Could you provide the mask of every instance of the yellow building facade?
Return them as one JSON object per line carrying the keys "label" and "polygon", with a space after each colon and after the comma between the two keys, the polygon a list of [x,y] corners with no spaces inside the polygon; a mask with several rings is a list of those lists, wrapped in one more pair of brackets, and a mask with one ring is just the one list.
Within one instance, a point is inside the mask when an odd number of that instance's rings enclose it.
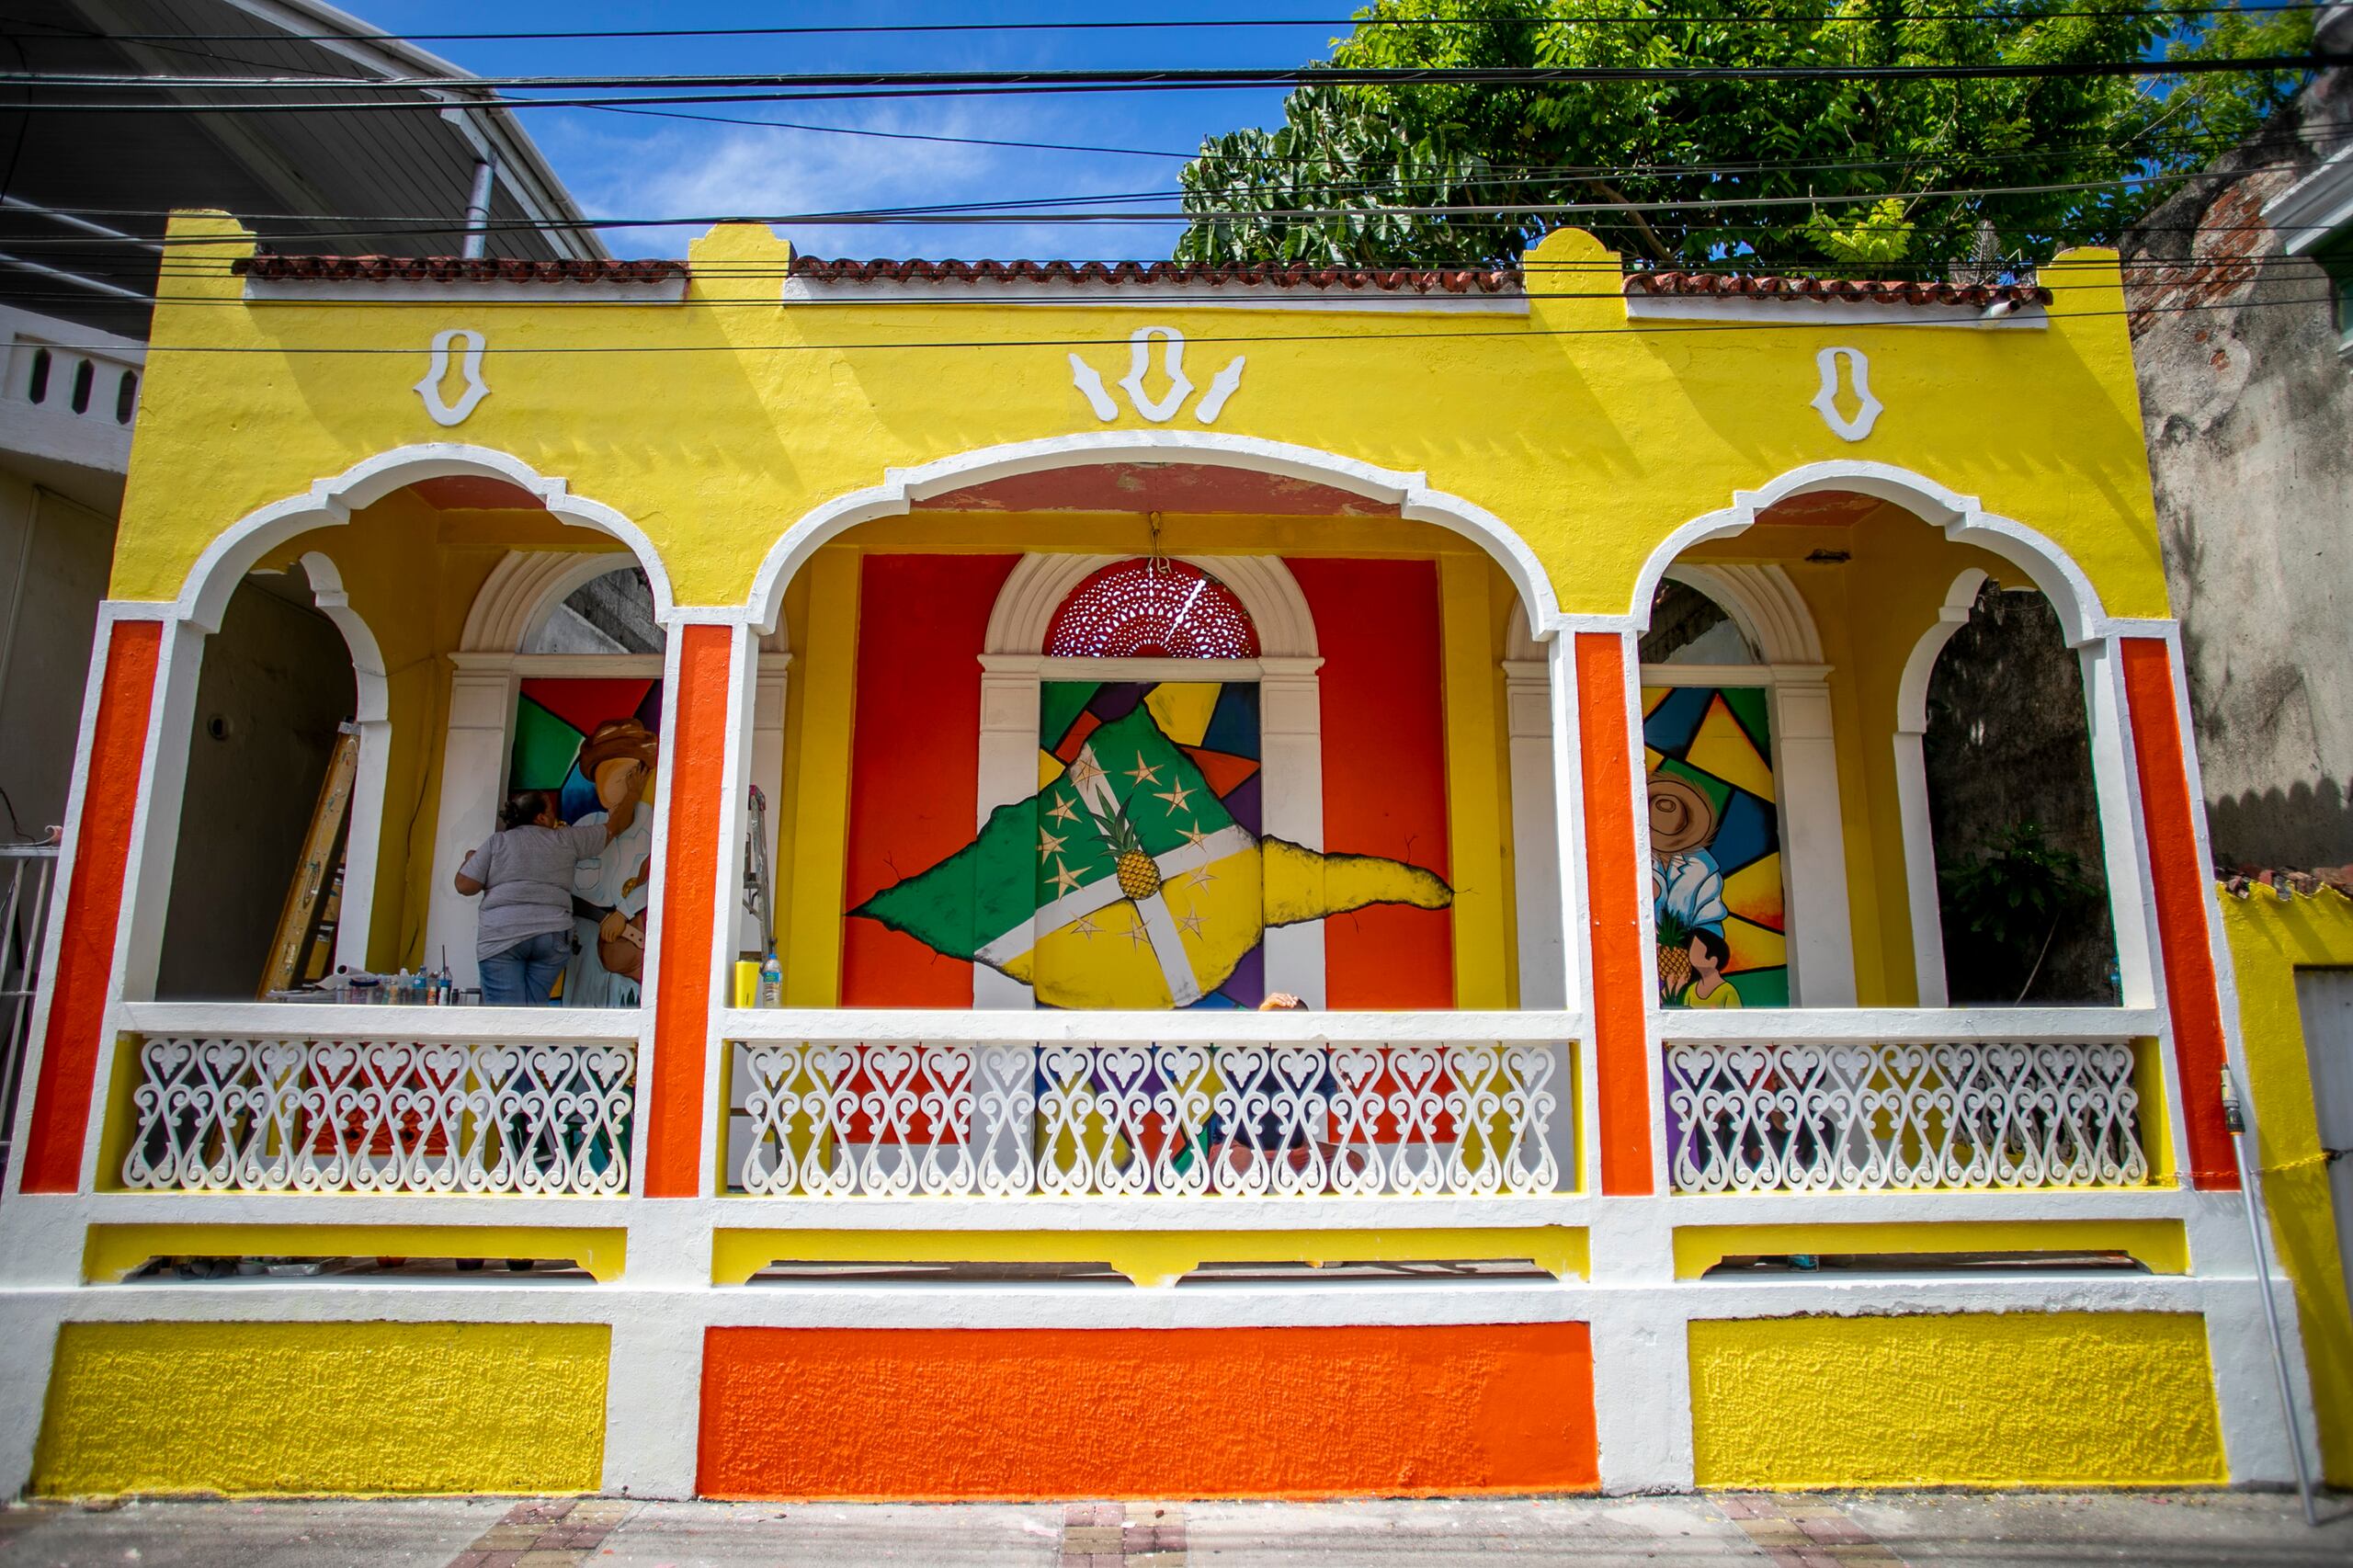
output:
{"label": "yellow building facade", "polygon": [[[2114,258],[2074,252],[2023,286],[1807,284],[1633,273],[1580,232],[1552,234],[1515,268],[1448,273],[818,262],[756,225],[715,228],[682,261],[551,266],[260,256],[232,217],[183,214],[158,314],[0,1235],[14,1403],[0,1452],[36,1493],[596,1491],[671,1496],[1303,1495],[1915,1483],[2225,1484],[2292,1475],[2220,1084],[2250,1076],[2268,1161],[2302,1057],[2245,977],[2267,932],[2215,907]],[[574,939],[552,1006],[445,1008],[368,983],[249,1002],[173,994],[186,835],[215,832],[224,733],[204,676],[239,597],[267,586],[332,622],[352,665],[333,959],[355,977],[444,968],[458,993],[506,983],[460,876],[514,790],[616,832],[565,891]],[[2114,994],[2085,1006],[1950,1006],[1925,743],[1938,659],[1987,585],[2040,593],[2079,671]],[[2285,1338],[2303,1421],[2343,1471],[2345,1301],[2333,1231],[2300,1221],[2279,1233],[2298,1288]],[[177,1428],[123,1420],[128,1390],[188,1388]],[[532,1418],[452,1446],[485,1399]],[[386,1409],[366,1441],[305,1442]]]}

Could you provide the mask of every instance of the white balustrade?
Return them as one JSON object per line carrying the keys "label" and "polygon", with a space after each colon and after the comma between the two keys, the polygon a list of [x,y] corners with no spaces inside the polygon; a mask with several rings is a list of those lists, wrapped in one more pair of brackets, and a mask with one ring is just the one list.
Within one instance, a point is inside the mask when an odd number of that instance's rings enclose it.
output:
{"label": "white balustrade", "polygon": [[2151,1175],[2137,1118],[2136,1052],[2130,1043],[1975,1040],[1809,1042],[1722,1040],[1672,1042],[1665,1049],[1669,1177],[1676,1191],[1690,1193],[2086,1187],[2143,1185]]}
{"label": "white balustrade", "polygon": [[743,1041],[734,1096],[750,1135],[737,1172],[745,1191],[777,1196],[1473,1196],[1552,1192],[1564,1185],[1561,1112],[1568,1049],[1555,1040],[1165,1042],[1150,1040],[1010,1040]]}
{"label": "white balustrade", "polygon": [[627,1191],[636,1050],[628,1040],[469,1042],[460,1040],[173,1036],[138,1039],[130,1147],[120,1174],[126,1187],[145,1190],[497,1194],[618,1194]]}

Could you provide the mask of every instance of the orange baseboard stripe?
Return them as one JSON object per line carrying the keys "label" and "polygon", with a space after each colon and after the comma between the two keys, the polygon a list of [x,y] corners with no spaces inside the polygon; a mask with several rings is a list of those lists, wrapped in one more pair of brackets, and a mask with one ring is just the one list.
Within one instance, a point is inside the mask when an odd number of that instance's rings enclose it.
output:
{"label": "orange baseboard stripe", "polygon": [[1183,1329],[710,1329],[705,1343],[698,1491],[711,1497],[863,1500],[1244,1497],[1277,1498],[1591,1491],[1598,1486],[1590,1342],[1586,1324],[1542,1324]]}

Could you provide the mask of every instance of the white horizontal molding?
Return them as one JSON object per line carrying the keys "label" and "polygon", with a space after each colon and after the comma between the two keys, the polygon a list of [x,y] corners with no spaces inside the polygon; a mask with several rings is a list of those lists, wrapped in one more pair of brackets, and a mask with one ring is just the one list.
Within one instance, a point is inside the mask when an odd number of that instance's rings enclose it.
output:
{"label": "white horizontal molding", "polygon": [[1422,1043],[1510,1041],[1550,1043],[1578,1040],[1586,1029],[1583,1015],[1567,1012],[1261,1012],[1238,1010],[1133,1011],[1128,1012],[881,1009],[724,1009],[719,1016],[722,1038],[749,1043],[805,1041],[1041,1043],[1046,1042],[1257,1042]]}
{"label": "white horizontal molding", "polygon": [[472,1006],[440,1007],[328,1004],[127,1002],[117,1005],[115,1022],[119,1028],[142,1035],[211,1038],[339,1040],[383,1041],[517,1042],[636,1041],[643,1032],[652,1008],[586,1009]]}
{"label": "white horizontal molding", "polygon": [[2162,1014],[2153,1008],[2043,1007],[1941,1009],[1875,1008],[1789,1009],[1654,1009],[1654,1037],[1664,1040],[1718,1041],[1767,1043],[1985,1041],[2005,1042],[2131,1040],[2157,1035]]}

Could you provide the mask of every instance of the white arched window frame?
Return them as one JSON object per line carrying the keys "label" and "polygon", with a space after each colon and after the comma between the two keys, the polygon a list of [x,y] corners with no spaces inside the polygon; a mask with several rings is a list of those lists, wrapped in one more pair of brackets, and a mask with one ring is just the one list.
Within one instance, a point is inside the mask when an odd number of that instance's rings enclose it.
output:
{"label": "white arched window frame", "polygon": [[1857,996],[1844,833],[1828,676],[1816,627],[1794,585],[1778,565],[1670,565],[1663,575],[1704,596],[1728,616],[1759,657],[1750,665],[1645,664],[1640,676],[1643,687],[1762,687],[1768,693],[1777,819],[1780,835],[1791,1004],[1800,1006],[1852,1006]]}
{"label": "white arched window frame", "polygon": [[389,710],[389,682],[382,653],[370,628],[351,606],[336,566],[325,554],[313,551],[299,562],[312,587],[314,605],[341,632],[352,660],[355,681],[354,729],[358,744],[356,773],[348,802],[335,957],[335,963],[358,970],[366,968],[382,841],[384,806],[392,731]]}
{"label": "white arched window frame", "polygon": [[[1266,555],[1176,557],[1229,588],[1252,617],[1261,649],[1256,659],[1081,658],[1050,656],[1041,653],[1054,613],[1089,575],[1131,556],[1030,553],[1022,557],[1000,591],[988,623],[983,650],[976,827],[999,807],[1036,793],[1042,685],[1049,681],[1248,681],[1259,686],[1263,831],[1317,851],[1324,847],[1320,666],[1313,616],[1296,580],[1279,558]],[[1320,922],[1270,928],[1264,934],[1267,988],[1292,992],[1319,1011],[1325,1006],[1324,942]],[[1031,988],[984,965],[974,965],[975,1007],[1028,1009],[1035,1006]]]}
{"label": "white arched window frame", "polygon": [[[665,653],[547,653],[528,652],[566,598],[600,576],[641,563],[628,551],[508,551],[492,571],[472,603],[455,653],[444,742],[442,780],[426,923],[426,961],[438,964],[444,950],[459,986],[478,983],[474,949],[480,903],[455,892],[452,876],[494,827],[498,801],[504,796],[521,681],[528,677],[666,679]],[[762,654],[761,695],[774,679],[772,699],[755,707],[774,719],[757,736],[768,742],[768,772],[759,773],[760,753],[755,744],[755,776],[772,781],[781,769],[784,654]]]}

